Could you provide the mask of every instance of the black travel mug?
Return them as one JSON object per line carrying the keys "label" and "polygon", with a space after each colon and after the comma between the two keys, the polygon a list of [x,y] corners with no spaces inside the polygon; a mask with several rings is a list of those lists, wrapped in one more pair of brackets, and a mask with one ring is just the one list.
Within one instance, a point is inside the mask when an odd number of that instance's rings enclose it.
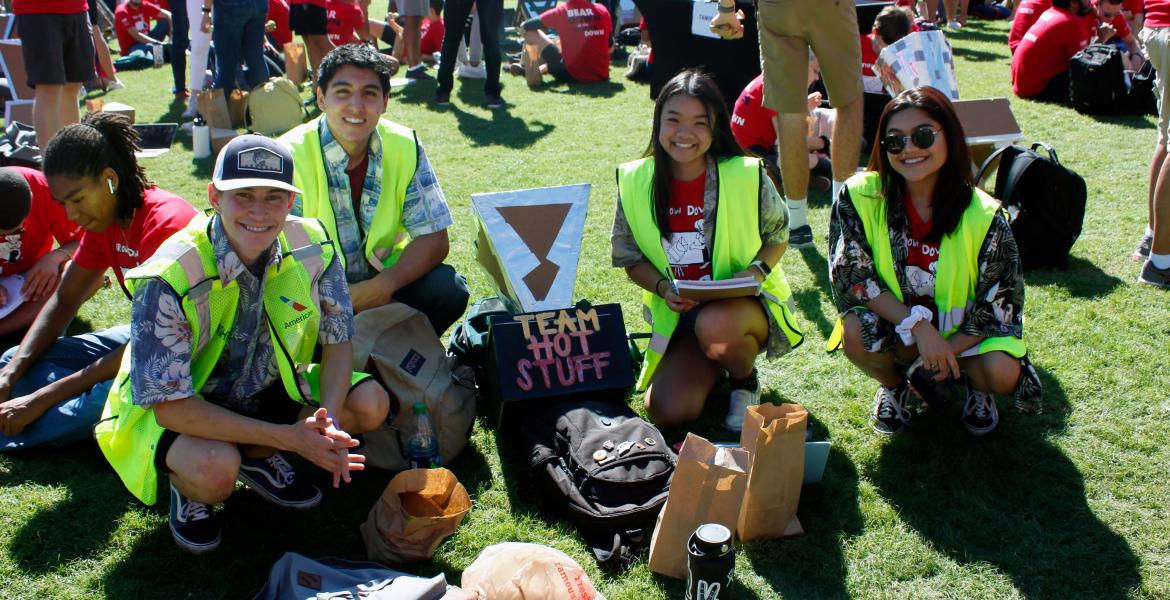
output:
{"label": "black travel mug", "polygon": [[726,600],[731,598],[730,592],[735,558],[732,533],[727,527],[716,523],[707,523],[699,526],[688,540],[688,567],[686,600]]}

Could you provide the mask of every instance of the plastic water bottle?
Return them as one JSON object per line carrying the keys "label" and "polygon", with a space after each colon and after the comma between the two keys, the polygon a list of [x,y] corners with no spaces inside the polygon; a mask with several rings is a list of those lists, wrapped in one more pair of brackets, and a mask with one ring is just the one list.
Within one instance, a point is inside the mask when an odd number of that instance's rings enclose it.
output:
{"label": "plastic water bottle", "polygon": [[210,157],[211,151],[210,129],[206,122],[201,115],[196,114],[192,127],[192,139],[193,155],[195,159],[202,159]]}
{"label": "plastic water bottle", "polygon": [[431,422],[426,412],[426,406],[424,402],[416,402],[413,407],[413,412],[415,416],[415,432],[409,439],[407,445],[408,459],[412,468],[437,468],[441,466],[438,440]]}

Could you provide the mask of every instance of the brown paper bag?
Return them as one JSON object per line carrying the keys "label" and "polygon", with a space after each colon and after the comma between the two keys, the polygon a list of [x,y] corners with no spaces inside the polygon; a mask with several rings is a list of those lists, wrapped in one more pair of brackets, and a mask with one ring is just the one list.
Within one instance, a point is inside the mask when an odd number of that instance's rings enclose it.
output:
{"label": "brown paper bag", "polygon": [[506,542],[486,547],[463,572],[460,584],[463,589],[477,594],[478,598],[494,600],[606,600],[596,589],[581,566],[569,556],[558,550],[538,544],[511,542]]}
{"label": "brown paper bag", "polygon": [[235,88],[228,97],[227,100],[228,109],[232,128],[239,128],[245,126],[245,121],[249,92]]}
{"label": "brown paper bag", "polygon": [[197,98],[197,109],[211,129],[234,129],[226,98],[222,89],[213,88],[199,91]]}
{"label": "brown paper bag", "polygon": [[686,578],[688,553],[686,547],[687,539],[701,523],[719,523],[734,532],[751,468],[751,458],[748,452],[740,448],[717,447],[702,437],[689,433],[680,452],[667,501],[659,515],[650,545],[649,568],[654,572],[681,579]]}
{"label": "brown paper bag", "polygon": [[415,469],[401,472],[392,479],[380,499],[370,511],[368,519],[360,528],[368,556],[371,560],[391,564],[402,564],[427,560],[433,555],[440,542],[454,532],[470,509],[471,503],[468,493],[452,472],[446,469]]}
{"label": "brown paper bag", "polygon": [[291,81],[298,86],[303,82],[308,73],[307,58],[305,52],[305,46],[299,42],[290,42],[283,45],[284,58],[285,76]]}
{"label": "brown paper bag", "polygon": [[741,435],[741,447],[752,454],[752,465],[738,521],[737,534],[741,541],[776,538],[804,533],[796,516],[803,479],[805,446],[804,439],[808,414],[804,408],[795,404],[776,405],[771,403],[748,407]]}

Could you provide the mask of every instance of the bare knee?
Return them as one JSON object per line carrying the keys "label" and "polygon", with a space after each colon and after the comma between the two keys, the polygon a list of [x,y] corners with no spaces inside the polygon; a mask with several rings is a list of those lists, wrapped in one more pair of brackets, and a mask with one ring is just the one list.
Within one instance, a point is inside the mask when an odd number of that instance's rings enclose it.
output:
{"label": "bare knee", "polygon": [[344,428],[351,433],[364,433],[378,428],[386,419],[389,409],[389,396],[383,387],[374,380],[366,380],[351,391],[347,397],[345,407],[345,411],[352,422],[343,424]]}
{"label": "bare knee", "polygon": [[185,495],[195,500],[206,503],[216,503],[224,500],[233,492],[240,465],[240,453],[233,444],[200,440],[190,444],[183,444],[181,438],[172,446],[167,458],[167,464],[183,483]]}
{"label": "bare knee", "polygon": [[980,357],[980,377],[981,381],[977,382],[983,390],[991,393],[1005,395],[1013,393],[1018,383],[1021,371],[1020,360],[1002,352],[993,352]]}
{"label": "bare knee", "polygon": [[859,319],[854,313],[849,313],[843,317],[843,341],[842,348],[847,358],[852,362],[856,363],[862,360],[871,353],[865,348]]}
{"label": "bare knee", "polygon": [[698,418],[702,408],[702,400],[697,402],[685,393],[675,394],[669,385],[655,384],[650,387],[645,396],[645,406],[652,423],[658,427],[664,428],[681,426]]}

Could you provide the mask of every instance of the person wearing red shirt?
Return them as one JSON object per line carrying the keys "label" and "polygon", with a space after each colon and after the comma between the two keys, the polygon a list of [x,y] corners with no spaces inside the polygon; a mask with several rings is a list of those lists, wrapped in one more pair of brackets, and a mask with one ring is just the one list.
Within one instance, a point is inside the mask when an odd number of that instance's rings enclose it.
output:
{"label": "person wearing red shirt", "polygon": [[19,344],[0,361],[0,450],[88,438],[104,403],[104,395],[86,394],[92,387],[115,377],[129,333],[128,328],[113,328],[80,343],[76,338],[56,338],[75,317],[82,303],[101,285],[106,271],[112,268],[123,290],[123,271],[143,263],[171,235],[186,225],[197,213],[184,199],[152,186],[135,157],[137,135],[126,117],[101,112],[88,115],[81,124],[65,126],[44,151],[44,177],[54,200],[63,206],[67,217],[86,231],[55,292],[48,300]]}
{"label": "person wearing red shirt", "polygon": [[861,54],[861,72],[864,89],[863,96],[863,115],[862,138],[867,148],[873,146],[878,122],[883,111],[890,98],[877,72],[876,65],[880,52],[887,46],[901,39],[917,29],[913,21],[913,16],[909,9],[898,6],[885,8],[876,16],[872,31],[868,34],[862,35],[860,40]]}
{"label": "person wearing red shirt", "polygon": [[334,46],[360,42],[365,37],[366,17],[361,7],[353,0],[327,0],[326,7],[327,37]]}
{"label": "person wearing red shirt", "polygon": [[[0,286],[0,310],[9,309],[8,314],[0,318],[0,335],[5,336],[25,331],[59,283],[61,270],[77,248],[82,229],[67,219],[63,208],[54,202],[44,177],[39,171],[23,167],[0,167],[0,196],[5,199],[5,210],[0,216],[0,280],[6,285],[19,283],[19,297],[10,296],[6,287]],[[58,247],[54,249],[54,239]]]}
{"label": "person wearing red shirt", "polygon": [[[436,10],[436,3],[432,3],[428,18],[423,20],[421,27],[421,31],[420,50],[423,60],[427,62],[434,62],[434,54],[441,51],[441,48],[445,29],[444,22],[440,14]],[[441,11],[441,4],[438,4],[438,10]]]}
{"label": "person wearing red shirt", "polygon": [[1146,229],[1133,256],[1135,260],[1145,261],[1137,279],[1141,282],[1170,290],[1170,161],[1167,161],[1167,144],[1170,139],[1170,95],[1163,73],[1170,73],[1170,0],[1145,0],[1146,15],[1141,35],[1150,63],[1159,75],[1156,79],[1156,92],[1158,99],[1158,138],[1151,161],[1148,190],[1148,220]]}
{"label": "person wearing red shirt", "polygon": [[1013,54],[1025,35],[1031,27],[1052,4],[1052,0],[1023,0],[1017,6],[1008,38],[1009,50]]}
{"label": "person wearing red shirt", "polygon": [[1053,0],[1053,6],[1043,14],[1027,32],[1011,58],[1011,80],[1014,94],[1022,98],[1033,98],[1068,103],[1068,65],[1070,58],[1089,43],[1085,18],[1092,8],[1086,0]]}
{"label": "person wearing red shirt", "polygon": [[[566,3],[547,11],[523,24],[525,42],[536,50],[544,64],[533,63],[532,72],[538,65],[540,74],[548,73],[559,81],[585,83],[609,80],[610,53],[613,47],[611,15],[605,6],[586,0],[570,0]],[[560,37],[560,48],[542,31],[545,26],[556,30]],[[538,78],[534,77],[528,83],[539,83]],[[510,67],[511,72],[517,73],[515,67]]]}
{"label": "person wearing red shirt", "polygon": [[1121,51],[1125,70],[1135,71],[1141,68],[1144,58],[1141,53],[1140,46],[1130,29],[1127,21],[1123,14],[1123,0],[1092,0],[1093,10],[1088,14],[1087,21],[1090,32],[1090,37],[1098,43],[1114,45]]}
{"label": "person wearing red shirt", "polygon": [[1126,19],[1131,30],[1135,35],[1141,31],[1144,25],[1144,4],[1143,0],[1123,0],[1123,15]]}
{"label": "person wearing red shirt", "polygon": [[289,24],[290,8],[287,0],[268,0],[268,20],[273,23],[272,29],[266,29],[267,36],[278,51],[283,52],[284,45],[293,42],[293,35]]}
{"label": "person wearing red shirt", "polygon": [[328,34],[326,10],[326,0],[289,0],[290,8],[289,22],[291,30],[302,37],[305,44],[310,73],[315,73],[321,61],[335,46],[328,40]]}
{"label": "person wearing red shirt", "polygon": [[88,17],[88,5],[86,0],[13,0],[12,8],[16,18],[16,27],[22,39],[21,51],[25,66],[28,85],[34,88],[34,101],[33,118],[38,147],[44,148],[56,132],[66,125],[78,122],[77,97],[84,83],[96,79],[95,64],[95,49]]}
{"label": "person wearing red shirt", "polygon": [[[164,10],[157,4],[144,0],[127,0],[114,10],[114,29],[122,56],[126,57],[136,50],[144,49],[149,52],[149,45],[162,45],[169,31],[171,17],[169,11]],[[151,21],[157,22],[152,26]]]}

